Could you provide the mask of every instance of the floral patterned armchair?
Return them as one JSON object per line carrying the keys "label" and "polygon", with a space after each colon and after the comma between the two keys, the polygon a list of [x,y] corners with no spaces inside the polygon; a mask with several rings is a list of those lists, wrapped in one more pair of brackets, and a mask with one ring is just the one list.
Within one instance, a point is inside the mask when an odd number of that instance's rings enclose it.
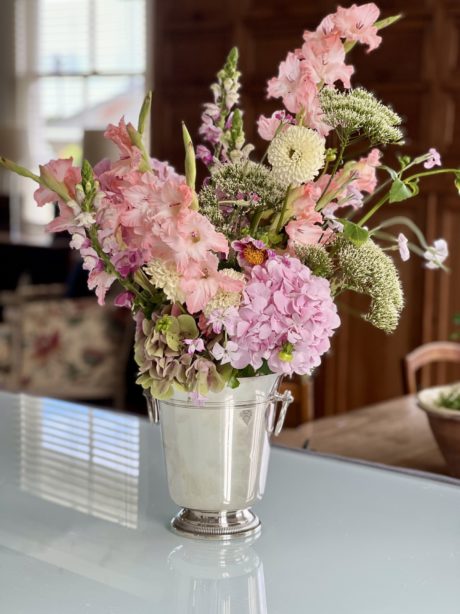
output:
{"label": "floral patterned armchair", "polygon": [[96,401],[100,400],[111,401],[114,406],[122,406],[125,392],[125,371],[132,341],[133,328],[129,312],[113,307],[100,308],[94,298],[56,298],[63,286],[26,286],[1,297],[4,306],[4,322],[0,326],[0,387],[5,389],[61,398]]}

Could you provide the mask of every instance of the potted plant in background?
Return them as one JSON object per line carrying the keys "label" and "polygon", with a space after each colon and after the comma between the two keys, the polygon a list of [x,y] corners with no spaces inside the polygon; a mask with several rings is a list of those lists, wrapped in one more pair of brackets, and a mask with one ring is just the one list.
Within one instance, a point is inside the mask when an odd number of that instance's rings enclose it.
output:
{"label": "potted plant in background", "polygon": [[[258,120],[258,132],[268,145],[261,158],[254,155],[253,146],[246,141],[239,101],[238,50],[232,49],[212,88],[213,101],[205,105],[200,132],[203,141],[195,151],[186,127],[182,129],[185,148],[185,176],[180,175],[166,163],[150,158],[141,139],[150,109],[150,95],[143,104],[137,128],[123,120],[107,128],[106,137],[116,144],[121,155],[115,163],[104,160],[93,168],[85,160],[81,169],[73,166],[71,159],[50,161],[37,175],[4,158],[1,165],[38,183],[36,203],[58,202],[60,215],[49,225],[50,232],[68,230],[72,247],[79,250],[89,273],[88,283],[102,305],[108,290],[116,281],[122,288],[114,304],[132,309],[136,324],[135,354],[139,370],[138,382],[146,391],[152,416],[161,423],[170,493],[174,501],[184,508],[173,520],[173,526],[184,533],[214,538],[258,532],[261,523],[248,508],[263,495],[268,458],[268,435],[279,430],[291,396],[275,392],[282,376],[309,374],[319,365],[340,322],[335,301],[345,290],[368,295],[370,308],[363,318],[389,334],[395,330],[404,301],[397,269],[388,253],[394,251],[407,261],[411,251],[424,258],[427,267],[443,269],[448,247],[441,238],[430,246],[412,221],[397,214],[398,203],[417,195],[421,178],[436,173],[452,173],[459,184],[458,169],[440,169],[440,155],[433,149],[413,159],[399,154],[396,169],[382,162],[382,148],[404,143],[398,114],[364,88],[351,88],[352,66],[346,63],[346,55],[358,42],[376,50],[381,41],[379,30],[399,20],[399,16],[379,20],[379,9],[372,3],[338,10],[325,18],[315,31],[305,31],[299,47],[280,64],[278,75],[268,82],[268,97],[279,99],[283,108]],[[196,186],[196,156],[208,167],[203,185]],[[383,206],[396,215],[373,226],[374,216]],[[414,239],[390,232],[393,225],[406,225]],[[279,421],[274,425],[275,404],[283,403]]]}
{"label": "potted plant in background", "polygon": [[425,389],[420,391],[417,396],[418,404],[420,408],[426,412],[432,432],[441,451],[452,474],[456,477],[460,478],[460,384],[440,386]]}

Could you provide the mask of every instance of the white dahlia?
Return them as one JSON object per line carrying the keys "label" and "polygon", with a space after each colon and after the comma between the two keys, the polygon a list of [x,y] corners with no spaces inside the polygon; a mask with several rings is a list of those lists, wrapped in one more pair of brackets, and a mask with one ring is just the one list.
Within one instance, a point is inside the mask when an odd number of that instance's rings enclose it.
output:
{"label": "white dahlia", "polygon": [[172,267],[167,266],[161,259],[154,259],[147,264],[144,268],[144,270],[150,280],[155,287],[163,290],[167,298],[172,302],[184,302],[185,298],[184,294],[180,287],[180,277],[176,270]]}
{"label": "white dahlia", "polygon": [[319,171],[323,167],[325,159],[325,139],[312,129],[300,126],[292,125],[277,135],[270,144],[268,150],[268,159],[271,165],[274,178],[285,185],[295,186],[310,181],[316,177]]}

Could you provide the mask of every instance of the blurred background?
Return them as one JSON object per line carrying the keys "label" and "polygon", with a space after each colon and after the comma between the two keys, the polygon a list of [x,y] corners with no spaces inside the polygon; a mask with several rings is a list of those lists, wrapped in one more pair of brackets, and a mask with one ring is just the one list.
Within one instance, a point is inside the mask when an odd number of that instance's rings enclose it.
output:
{"label": "blurred background", "polygon": [[[184,157],[179,123],[184,119],[196,141],[202,104],[211,98],[209,87],[232,45],[239,46],[243,88],[242,97],[247,137],[262,149],[254,126],[259,113],[270,114],[279,103],[266,100],[264,86],[288,51],[300,45],[303,29],[314,29],[325,14],[335,11],[336,2],[327,0],[155,0],[3,0],[0,27],[0,153],[32,168],[51,158],[73,156],[78,164],[85,155],[92,163],[113,153],[101,137],[105,126],[123,115],[134,122],[145,91],[155,89],[150,141],[152,154],[181,168]],[[407,304],[397,333],[390,337],[365,324],[357,315],[363,307],[358,299],[345,297],[341,308],[342,326],[335,336],[332,350],[312,381],[293,382],[298,401],[290,425],[343,414],[362,407],[400,397],[404,392],[403,362],[406,355],[422,344],[456,338],[455,312],[460,311],[459,266],[460,200],[450,181],[432,180],[417,198],[398,204],[398,212],[415,220],[430,241],[444,236],[450,245],[449,274],[431,271],[414,258],[400,266]],[[370,55],[361,47],[353,49],[351,61],[356,67],[353,85],[364,84],[406,118],[406,150],[410,155],[424,153],[431,147],[439,149],[445,166],[460,165],[460,59],[459,54],[460,6],[457,0],[380,0],[383,18],[403,11],[405,19],[383,33],[383,44]],[[53,365],[45,360],[57,342],[50,331],[30,345],[30,375],[24,367],[24,310],[32,295],[57,301],[84,293],[84,280],[75,278],[75,254],[71,254],[65,237],[48,237],[42,229],[53,216],[53,207],[38,209],[32,199],[33,185],[2,173],[0,180],[0,288],[3,298],[3,312],[15,318],[23,336],[14,337],[4,320],[0,360],[1,386],[65,396],[65,389],[51,390],[45,383]],[[441,362],[422,371],[421,386],[459,379],[458,364]],[[134,377],[127,350],[126,366],[125,385],[117,389],[116,402],[135,411],[143,411],[142,402],[128,384]],[[118,320],[113,348],[129,347],[130,329],[126,323]],[[106,397],[111,384],[106,382],[104,393],[92,389],[90,400]],[[108,346],[101,355],[108,361],[111,350]],[[38,376],[37,359],[45,375]],[[60,353],[60,365],[68,359]]]}

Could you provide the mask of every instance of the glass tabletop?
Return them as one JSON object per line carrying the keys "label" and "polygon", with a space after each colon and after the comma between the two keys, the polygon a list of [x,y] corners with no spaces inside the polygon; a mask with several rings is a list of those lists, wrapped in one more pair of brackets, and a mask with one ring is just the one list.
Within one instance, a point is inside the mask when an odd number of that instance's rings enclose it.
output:
{"label": "glass tabletop", "polygon": [[143,419],[55,400],[0,394],[0,609],[9,614],[76,613],[131,614],[294,614],[308,612],[315,614],[457,614],[460,601],[460,490],[457,484],[311,454],[276,448],[272,451],[266,495],[256,509],[264,528],[258,540],[221,545],[182,538],[170,532],[167,523],[176,510],[167,493],[159,429]]}

